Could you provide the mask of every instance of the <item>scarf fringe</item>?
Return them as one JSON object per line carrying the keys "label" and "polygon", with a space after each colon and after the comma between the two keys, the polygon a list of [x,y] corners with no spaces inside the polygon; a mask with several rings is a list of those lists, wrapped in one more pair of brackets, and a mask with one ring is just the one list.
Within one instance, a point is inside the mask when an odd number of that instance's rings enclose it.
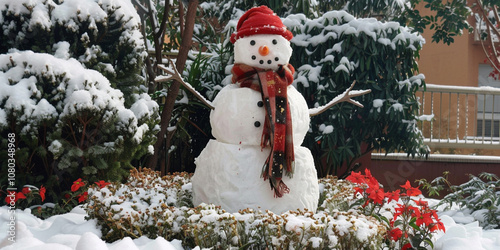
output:
{"label": "scarf fringe", "polygon": [[274,197],[277,198],[281,198],[284,194],[288,194],[290,191],[290,190],[287,186],[281,179],[282,178],[272,178],[274,179],[270,179],[270,181],[271,189],[274,190]]}

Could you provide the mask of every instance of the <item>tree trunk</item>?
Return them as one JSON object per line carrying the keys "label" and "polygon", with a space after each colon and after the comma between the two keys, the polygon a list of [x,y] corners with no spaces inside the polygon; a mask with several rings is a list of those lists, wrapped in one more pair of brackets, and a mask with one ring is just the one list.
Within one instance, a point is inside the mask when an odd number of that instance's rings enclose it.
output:
{"label": "tree trunk", "polygon": [[[170,146],[170,137],[165,138],[174,107],[176,98],[179,92],[181,83],[177,81],[174,81],[168,89],[166,100],[161,115],[161,129],[157,136],[157,140],[154,146],[154,155],[150,157],[148,162],[147,167],[153,169],[157,169],[159,157],[164,157],[161,151],[163,143],[165,143],[165,150],[168,150]],[[186,12],[184,31],[181,35],[182,37],[182,41],[176,63],[176,67],[179,72],[183,72],[189,51],[192,45],[192,39],[194,28],[196,13],[198,4],[198,0],[190,0],[188,6],[187,14]],[[164,166],[160,166],[161,172],[165,174],[166,170]]]}

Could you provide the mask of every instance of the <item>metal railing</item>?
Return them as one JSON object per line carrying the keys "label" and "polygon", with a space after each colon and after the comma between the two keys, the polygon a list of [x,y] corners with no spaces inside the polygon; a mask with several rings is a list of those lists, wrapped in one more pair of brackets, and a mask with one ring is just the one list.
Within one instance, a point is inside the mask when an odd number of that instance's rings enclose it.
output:
{"label": "metal railing", "polygon": [[432,148],[461,148],[484,149],[500,149],[500,88],[486,87],[472,87],[426,84],[426,91],[421,91],[416,94],[420,97],[421,106],[419,112],[420,118],[420,122],[419,126],[423,133],[425,138],[425,143]]}

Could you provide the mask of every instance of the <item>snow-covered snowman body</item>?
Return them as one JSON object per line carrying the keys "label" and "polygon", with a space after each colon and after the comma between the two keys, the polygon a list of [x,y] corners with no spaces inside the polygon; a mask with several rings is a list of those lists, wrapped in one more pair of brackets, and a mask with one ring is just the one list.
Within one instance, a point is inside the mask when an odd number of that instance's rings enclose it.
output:
{"label": "snow-covered snowman body", "polygon": [[[214,109],[210,115],[210,122],[215,140],[211,140],[195,161],[197,167],[192,180],[194,206],[203,203],[212,203],[220,206],[227,211],[232,212],[247,208],[273,211],[275,213],[282,213],[289,210],[304,209],[315,211],[318,205],[319,193],[318,181],[313,158],[310,151],[301,145],[308,130],[310,121],[307,103],[301,94],[291,84],[287,89],[287,94],[292,124],[294,151],[295,157],[293,177],[283,176],[283,182],[289,187],[289,193],[284,194],[281,198],[276,198],[268,182],[261,177],[263,167],[270,152],[270,147],[261,148],[261,141],[266,114],[261,93],[249,88],[241,87],[236,83],[224,87],[218,94],[213,102]],[[235,62],[259,68],[276,70],[282,65],[287,65],[292,52],[290,42],[281,35],[264,34],[262,35],[253,35],[240,38],[234,43],[234,54]]]}

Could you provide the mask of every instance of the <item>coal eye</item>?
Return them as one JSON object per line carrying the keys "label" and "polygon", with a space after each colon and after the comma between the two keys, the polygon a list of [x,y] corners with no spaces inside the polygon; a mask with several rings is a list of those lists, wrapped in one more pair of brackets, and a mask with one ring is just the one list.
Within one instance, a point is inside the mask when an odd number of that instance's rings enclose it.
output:
{"label": "coal eye", "polygon": [[250,45],[254,46],[256,43],[254,40],[251,40],[250,43]]}
{"label": "coal eye", "polygon": [[276,61],[279,61],[279,58],[277,57],[276,56],[274,60]]}
{"label": "coal eye", "polygon": [[273,39],[272,42],[275,46],[277,44],[277,40],[275,39]]}

